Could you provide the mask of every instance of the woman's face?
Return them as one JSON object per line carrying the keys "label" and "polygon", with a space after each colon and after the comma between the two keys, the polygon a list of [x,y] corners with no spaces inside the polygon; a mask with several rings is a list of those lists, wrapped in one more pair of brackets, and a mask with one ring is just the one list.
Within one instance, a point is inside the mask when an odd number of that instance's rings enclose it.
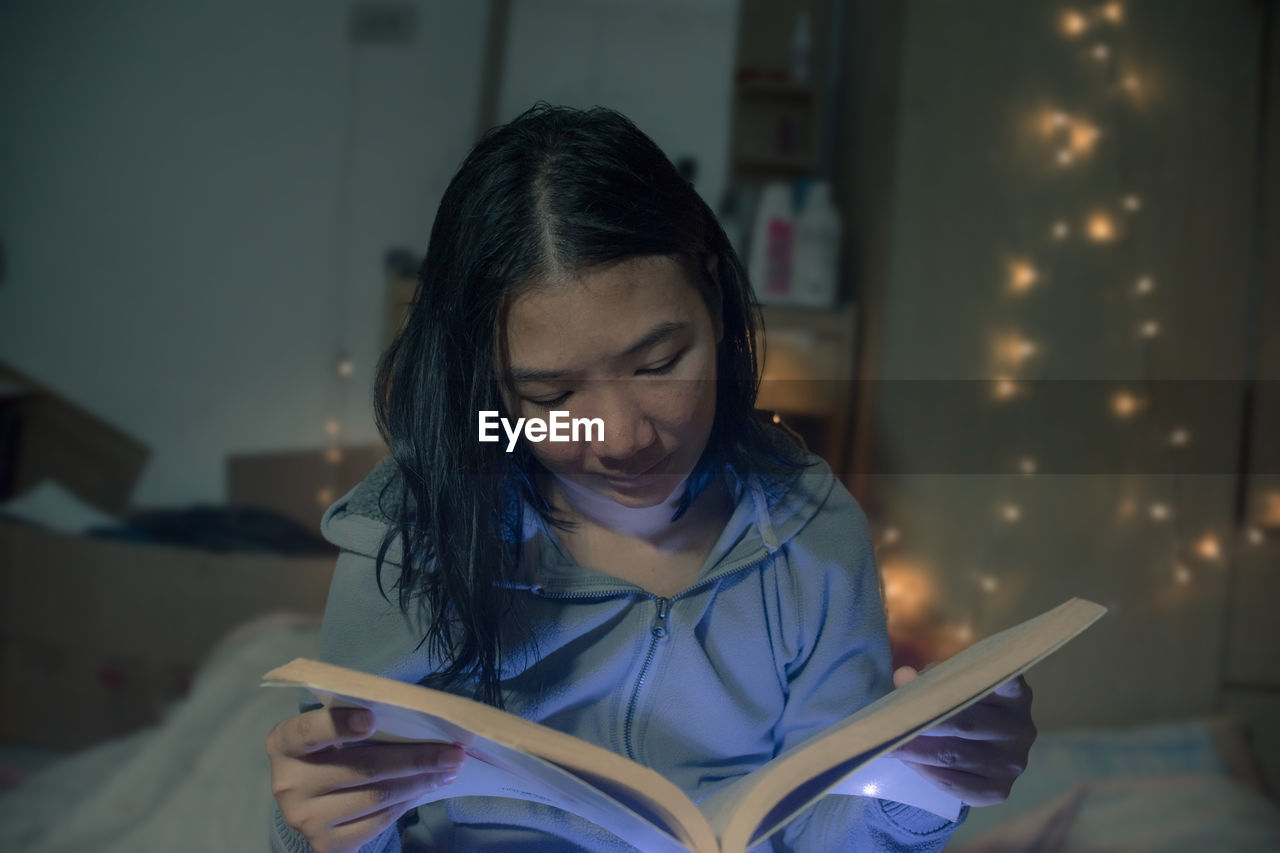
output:
{"label": "woman's face", "polygon": [[720,333],[698,289],[675,259],[655,256],[632,259],[589,271],[573,279],[538,286],[515,297],[509,307],[507,331],[510,379],[516,395],[506,405],[517,417],[549,419],[550,410],[567,411],[570,418],[600,418],[604,425],[604,441],[529,442],[533,455],[550,471],[628,507],[651,507],[664,501],[698,461],[710,434],[715,414],[717,345]]}

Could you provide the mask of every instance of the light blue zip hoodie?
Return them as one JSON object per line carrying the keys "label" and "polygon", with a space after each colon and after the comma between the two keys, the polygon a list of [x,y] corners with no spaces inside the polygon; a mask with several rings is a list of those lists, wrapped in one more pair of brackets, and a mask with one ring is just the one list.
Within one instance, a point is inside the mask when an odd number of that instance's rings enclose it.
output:
{"label": "light blue zip hoodie", "polygon": [[[887,636],[873,549],[862,509],[817,456],[809,457],[810,465],[784,494],[768,496],[757,477],[734,481],[735,511],[691,587],[673,597],[661,599],[628,582],[576,565],[538,514],[527,508],[524,551],[534,581],[522,590],[539,657],[516,654],[503,663],[508,710],[597,744],[655,769],[698,801],[891,690]],[[409,682],[421,681],[433,668],[419,644],[425,631],[378,592],[373,563],[388,522],[379,507],[379,494],[396,472],[389,459],[325,512],[321,531],[341,549],[321,633],[322,659]],[[635,849],[582,819],[537,803],[495,798],[457,798],[421,807],[405,834],[406,850],[615,851]],[[826,797],[757,849],[776,851],[932,851],[941,849],[960,825],[924,811],[882,800],[834,795]],[[285,822],[276,810],[271,849],[299,853],[312,850]],[[394,853],[401,850],[401,829],[394,827],[362,848],[361,853]],[[382,579],[390,590],[402,556],[395,544],[389,551]]]}

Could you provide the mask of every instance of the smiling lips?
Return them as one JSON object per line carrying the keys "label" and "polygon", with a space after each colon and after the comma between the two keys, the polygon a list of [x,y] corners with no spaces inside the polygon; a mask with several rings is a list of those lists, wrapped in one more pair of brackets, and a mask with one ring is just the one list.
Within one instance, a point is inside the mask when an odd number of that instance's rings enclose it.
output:
{"label": "smiling lips", "polygon": [[612,482],[623,484],[633,483],[640,480],[646,476],[657,472],[670,457],[668,455],[661,458],[649,466],[634,473],[604,473],[604,477]]}

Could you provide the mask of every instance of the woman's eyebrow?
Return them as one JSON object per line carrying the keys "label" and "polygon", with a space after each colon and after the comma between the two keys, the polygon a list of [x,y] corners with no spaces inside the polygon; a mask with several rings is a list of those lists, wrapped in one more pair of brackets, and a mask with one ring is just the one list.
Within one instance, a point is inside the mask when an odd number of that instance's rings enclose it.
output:
{"label": "woman's eyebrow", "polygon": [[[685,323],[668,321],[657,324],[648,332],[620,353],[619,357],[632,356],[658,343],[685,328]],[[564,378],[568,375],[565,371],[515,367],[509,370],[511,379],[514,383],[539,382],[547,382]]]}
{"label": "woman's eyebrow", "polygon": [[646,349],[685,328],[685,323],[667,321],[657,325],[642,337],[623,351],[620,355],[624,357],[634,355]]}

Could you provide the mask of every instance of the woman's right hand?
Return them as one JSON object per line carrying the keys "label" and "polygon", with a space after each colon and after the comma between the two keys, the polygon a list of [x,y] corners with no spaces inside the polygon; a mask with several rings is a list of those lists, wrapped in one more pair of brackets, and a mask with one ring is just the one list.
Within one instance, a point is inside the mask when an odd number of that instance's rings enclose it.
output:
{"label": "woman's right hand", "polygon": [[363,741],[374,729],[374,716],[369,710],[350,708],[322,708],[283,719],[265,738],[271,769],[271,788],[286,823],[302,834],[317,853],[348,853],[380,835],[424,795],[454,781],[464,753],[455,745],[436,743],[376,743]]}

